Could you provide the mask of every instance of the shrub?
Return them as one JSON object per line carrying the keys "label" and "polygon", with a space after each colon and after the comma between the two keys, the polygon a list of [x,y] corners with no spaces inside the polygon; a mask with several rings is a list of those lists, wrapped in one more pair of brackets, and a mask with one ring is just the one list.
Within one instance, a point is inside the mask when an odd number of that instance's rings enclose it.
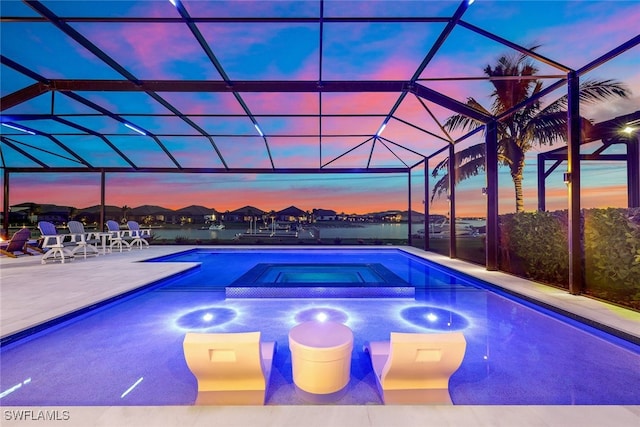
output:
{"label": "shrub", "polygon": [[585,282],[586,293],[606,300],[640,309],[640,209],[633,210],[612,208],[605,209],[592,209],[584,211]]}
{"label": "shrub", "polygon": [[176,236],[174,240],[176,244],[187,244],[189,240],[186,236]]}
{"label": "shrub", "polygon": [[553,213],[545,212],[523,212],[501,217],[500,228],[501,265],[504,270],[535,280],[561,286],[568,287],[568,264],[566,211]]}

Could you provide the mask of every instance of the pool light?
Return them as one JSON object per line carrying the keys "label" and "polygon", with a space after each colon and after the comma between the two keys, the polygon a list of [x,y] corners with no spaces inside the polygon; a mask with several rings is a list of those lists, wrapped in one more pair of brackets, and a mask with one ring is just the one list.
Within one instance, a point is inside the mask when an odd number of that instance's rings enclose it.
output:
{"label": "pool light", "polygon": [[431,330],[444,331],[460,331],[466,329],[470,324],[469,320],[464,316],[448,309],[431,306],[421,306],[410,306],[406,307],[400,311],[400,318],[416,326]]}
{"label": "pool light", "polygon": [[9,124],[7,123],[2,123],[2,127],[3,126],[16,130],[33,135],[35,135],[35,132],[34,132],[18,126]]}
{"label": "pool light", "polygon": [[296,323],[300,323],[308,321],[319,321],[321,322],[330,321],[347,324],[350,316],[340,308],[336,308],[324,306],[325,307],[313,307],[300,310],[295,313],[294,320]]}
{"label": "pool light", "polygon": [[206,330],[213,327],[221,326],[234,320],[238,314],[235,309],[227,307],[205,307],[200,309],[196,309],[179,315],[174,321],[175,326],[183,330],[195,331],[196,330]]}

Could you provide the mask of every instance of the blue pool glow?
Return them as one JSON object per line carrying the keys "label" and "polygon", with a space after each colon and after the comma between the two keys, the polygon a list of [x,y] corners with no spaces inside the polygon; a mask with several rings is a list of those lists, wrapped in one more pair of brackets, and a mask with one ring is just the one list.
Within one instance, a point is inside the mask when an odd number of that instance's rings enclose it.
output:
{"label": "blue pool glow", "polygon": [[180,328],[187,330],[206,330],[232,321],[237,315],[235,310],[225,307],[211,307],[209,308],[199,309],[185,314],[179,317],[176,321],[176,325]]}
{"label": "blue pool glow", "polygon": [[417,326],[434,331],[454,331],[463,330],[467,328],[469,324],[465,317],[453,311],[431,306],[412,306],[404,309],[400,312],[401,317]]}
{"label": "blue pool glow", "polygon": [[[278,342],[266,402],[269,406],[307,404],[294,391],[287,334],[294,325],[310,319],[343,322],[353,330],[354,339],[349,390],[336,404],[343,405],[381,404],[369,358],[361,349],[366,341],[388,340],[391,332],[428,332],[462,331],[468,344],[462,366],[450,379],[449,388],[454,404],[477,405],[539,405],[602,404],[639,405],[640,401],[640,347],[530,303],[519,301],[499,290],[396,249],[281,249],[194,250],[159,259],[152,262],[199,262],[201,267],[154,285],[136,294],[93,310],[25,338],[14,339],[1,347],[0,404],[7,406],[158,405],[191,405],[195,401],[197,385],[184,360],[182,344],[186,331],[209,332],[234,332],[261,331],[264,340]],[[259,264],[379,264],[416,289],[412,298],[323,298],[226,298],[226,288]]]}

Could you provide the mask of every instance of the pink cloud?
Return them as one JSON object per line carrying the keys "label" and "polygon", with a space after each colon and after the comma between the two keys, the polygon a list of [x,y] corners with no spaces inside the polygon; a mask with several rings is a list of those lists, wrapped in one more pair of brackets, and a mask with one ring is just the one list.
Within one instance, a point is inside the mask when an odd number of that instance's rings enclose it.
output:
{"label": "pink cloud", "polygon": [[[205,61],[204,53],[187,27],[182,23],[174,24],[153,23],[141,24],[130,24],[78,25],[91,41],[121,62],[137,77],[143,79],[182,79],[182,73],[174,68],[174,64],[184,62],[186,58],[190,58],[192,63],[199,60],[203,71],[211,79],[220,79],[212,65]],[[166,48],[171,45],[171,49]]]}
{"label": "pink cloud", "polygon": [[319,95],[315,93],[295,93],[265,92],[261,93],[255,92],[249,92],[240,94],[253,114],[318,114],[318,99]]}

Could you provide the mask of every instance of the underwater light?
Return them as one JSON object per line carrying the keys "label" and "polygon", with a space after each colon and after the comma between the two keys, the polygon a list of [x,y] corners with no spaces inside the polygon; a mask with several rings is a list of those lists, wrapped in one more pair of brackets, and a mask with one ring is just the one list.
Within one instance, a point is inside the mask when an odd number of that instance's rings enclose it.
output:
{"label": "underwater light", "polygon": [[303,309],[295,313],[294,319],[296,323],[314,320],[322,322],[331,321],[341,323],[346,323],[349,319],[349,315],[344,311],[339,308],[334,308],[325,306],[323,307],[314,307]]}
{"label": "underwater light", "polygon": [[175,325],[179,328],[193,331],[199,329],[206,330],[216,326],[221,326],[232,321],[237,317],[237,313],[235,309],[224,307],[206,307],[201,309],[197,309],[180,315],[175,321]]}
{"label": "underwater light", "polygon": [[400,310],[400,317],[406,321],[416,326],[431,330],[449,331],[463,330],[470,326],[469,320],[464,316],[448,309],[430,306],[410,306]]}

